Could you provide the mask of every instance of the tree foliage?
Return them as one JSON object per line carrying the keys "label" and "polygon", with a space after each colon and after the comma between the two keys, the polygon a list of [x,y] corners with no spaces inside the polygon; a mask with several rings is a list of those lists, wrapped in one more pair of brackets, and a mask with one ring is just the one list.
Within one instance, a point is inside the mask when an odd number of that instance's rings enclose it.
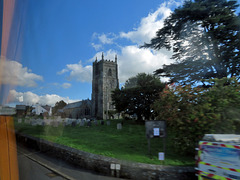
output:
{"label": "tree foliage", "polygon": [[146,43],[141,47],[152,48],[158,50],[164,48],[169,50],[173,49],[173,54],[172,58],[176,61],[172,64],[163,66],[163,68],[158,69],[155,73],[161,76],[169,77],[174,82],[193,83],[205,79],[239,76],[240,72],[240,16],[236,15],[235,11],[238,6],[237,1],[217,0],[210,1],[208,0],[197,0],[193,1],[185,1],[183,5],[175,10],[164,22],[164,27],[158,30],[155,36],[150,43]]}
{"label": "tree foliage", "polygon": [[154,110],[158,113],[158,119],[166,120],[168,126],[174,129],[178,135],[175,139],[175,143],[176,149],[181,153],[193,153],[197,142],[202,139],[204,134],[217,133],[239,133],[240,113],[240,86],[236,79],[237,78],[224,78],[220,79],[208,80],[208,83],[213,84],[212,88],[207,89],[198,87],[193,87],[189,85],[185,86],[177,86],[173,88],[165,88],[161,94],[161,100],[156,101],[153,106]]}
{"label": "tree foliage", "polygon": [[118,112],[124,112],[125,114],[132,115],[137,115],[137,120],[142,120],[142,117],[146,117],[144,118],[149,119],[154,115],[154,112],[151,106],[158,97],[159,99],[159,92],[161,92],[165,85],[161,82],[159,78],[153,75],[142,73],[138,74],[138,75],[127,80],[124,88],[113,91],[112,97],[113,103]]}
{"label": "tree foliage", "polygon": [[52,112],[53,114],[57,113],[58,110],[63,108],[68,104],[62,100],[57,102],[56,101],[54,108],[53,106]]}

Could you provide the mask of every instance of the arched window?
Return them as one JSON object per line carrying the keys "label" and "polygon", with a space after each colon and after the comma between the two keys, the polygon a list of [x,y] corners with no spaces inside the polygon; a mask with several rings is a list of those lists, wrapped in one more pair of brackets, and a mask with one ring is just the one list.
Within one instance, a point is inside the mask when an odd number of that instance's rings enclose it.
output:
{"label": "arched window", "polygon": [[85,110],[85,115],[90,115],[90,110],[91,109],[87,108]]}
{"label": "arched window", "polygon": [[108,71],[108,76],[112,76],[112,70],[110,68]]}

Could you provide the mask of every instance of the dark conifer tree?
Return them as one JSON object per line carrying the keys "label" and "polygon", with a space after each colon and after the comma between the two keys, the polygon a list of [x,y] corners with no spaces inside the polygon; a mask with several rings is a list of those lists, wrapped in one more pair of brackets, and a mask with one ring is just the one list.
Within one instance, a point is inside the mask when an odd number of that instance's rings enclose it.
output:
{"label": "dark conifer tree", "polygon": [[236,9],[238,6],[237,1],[217,0],[197,0],[193,1],[185,1],[182,6],[174,10],[174,12],[165,20],[163,28],[158,30],[155,36],[150,43],[146,43],[141,47],[148,48],[152,48],[158,50],[164,48],[174,51],[172,57],[175,61],[173,64],[165,65],[161,68],[156,70],[155,73],[164,77],[169,77],[173,81],[188,84],[198,82],[202,79],[207,79],[229,77],[235,76],[239,79],[240,75],[240,16],[235,13]]}

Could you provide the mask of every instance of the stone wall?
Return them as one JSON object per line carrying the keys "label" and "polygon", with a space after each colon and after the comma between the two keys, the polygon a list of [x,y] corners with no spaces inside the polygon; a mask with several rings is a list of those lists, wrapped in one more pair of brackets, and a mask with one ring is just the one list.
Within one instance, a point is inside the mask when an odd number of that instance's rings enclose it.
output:
{"label": "stone wall", "polygon": [[[17,142],[23,143],[25,145],[39,150],[45,153],[62,159],[68,162],[78,166],[85,169],[92,170],[103,175],[110,176],[115,176],[119,175],[119,177],[124,178],[142,180],[192,180],[196,179],[195,172],[193,167],[181,167],[169,166],[155,165],[140,163],[136,163],[124,161],[112,158],[85,152],[68,147],[37,138],[26,135],[21,134],[17,134]],[[121,167],[120,171],[110,170],[111,164],[119,164]]]}

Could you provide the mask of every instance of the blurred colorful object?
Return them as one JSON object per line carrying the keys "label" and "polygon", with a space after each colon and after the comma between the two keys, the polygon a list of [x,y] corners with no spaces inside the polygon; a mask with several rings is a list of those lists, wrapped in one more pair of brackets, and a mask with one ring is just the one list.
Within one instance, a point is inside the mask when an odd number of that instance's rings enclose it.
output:
{"label": "blurred colorful object", "polygon": [[[5,114],[1,112],[0,115],[0,180],[15,180],[19,179],[18,166],[17,155],[17,151],[13,119],[10,115]],[[0,27],[1,37],[0,35],[1,45],[0,74],[0,94],[1,104],[5,103],[3,101],[8,95],[7,89],[8,89],[7,85],[3,83],[2,79],[3,65],[8,57],[7,56],[12,53],[12,47],[14,50],[16,43],[13,47],[11,42],[10,44],[9,41],[12,31],[13,20],[15,4],[15,0],[0,0]],[[13,31],[18,32],[18,28]]]}

